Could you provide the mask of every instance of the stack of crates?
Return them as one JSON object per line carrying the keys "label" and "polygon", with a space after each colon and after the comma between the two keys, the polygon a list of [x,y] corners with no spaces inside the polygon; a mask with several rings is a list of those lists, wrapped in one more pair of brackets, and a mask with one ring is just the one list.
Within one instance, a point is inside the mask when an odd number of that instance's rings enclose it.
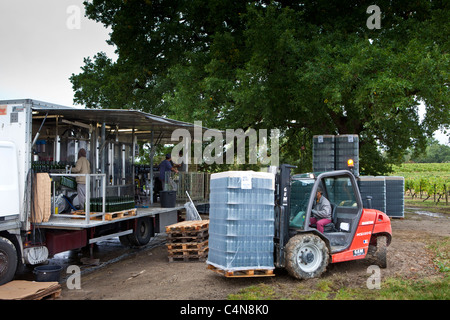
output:
{"label": "stack of crates", "polygon": [[[349,170],[353,173],[355,177],[359,177],[360,166],[359,161],[359,136],[355,134],[350,134],[346,135],[315,135],[313,138],[313,171],[317,173],[336,170]],[[404,177],[398,177],[366,176],[361,176],[358,180],[358,184],[363,201],[364,207],[368,208],[367,197],[371,196],[372,208],[385,212],[390,217],[404,217]],[[327,186],[328,194],[332,203],[334,199],[345,199],[345,194],[339,194],[345,191],[345,185],[340,185],[337,181],[332,185]],[[297,199],[294,195],[291,201],[291,216],[298,211],[296,209],[304,199]],[[294,182],[292,185],[293,194],[297,194],[296,188],[301,187]],[[353,168],[348,166],[348,159],[353,159]]]}
{"label": "stack of crates", "polygon": [[385,176],[386,188],[386,214],[391,217],[395,217],[402,218],[404,217],[404,177],[400,176]]}
{"label": "stack of crates", "polygon": [[209,241],[209,252],[207,264],[220,270],[233,272],[245,270],[274,270],[273,256],[274,218],[274,199],[275,181],[273,173],[246,171],[229,171],[210,175],[210,210]]}
{"label": "stack of crates", "polygon": [[77,189],[77,183],[75,178],[65,176],[61,176],[60,183],[63,186],[73,189]]}
{"label": "stack of crates", "polygon": [[324,172],[331,171],[335,170],[335,135],[317,135],[313,137],[313,172]]}
{"label": "stack of crates", "polygon": [[339,135],[335,137],[335,170],[348,170],[348,160],[352,158],[354,166],[352,170],[353,174],[357,177],[359,176],[359,139],[358,135]]}
{"label": "stack of crates", "polygon": [[[351,169],[353,173],[356,177],[359,176],[359,139],[358,135],[315,135],[313,138],[313,172],[317,173],[338,170],[347,170]],[[348,160],[353,159],[353,168],[348,168]]]}
{"label": "stack of crates", "polygon": [[[368,204],[366,199],[368,195],[372,197],[371,203],[372,203],[371,208],[376,209],[385,213],[386,211],[386,184],[385,177],[381,176],[362,176],[358,178],[358,184],[363,202],[365,208],[368,208]],[[403,199],[403,193],[402,196]]]}

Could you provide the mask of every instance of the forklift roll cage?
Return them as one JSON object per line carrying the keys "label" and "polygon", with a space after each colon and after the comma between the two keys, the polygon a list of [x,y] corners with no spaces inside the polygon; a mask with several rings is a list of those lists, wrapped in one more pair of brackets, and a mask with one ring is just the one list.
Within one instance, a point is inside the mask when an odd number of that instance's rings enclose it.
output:
{"label": "forklift roll cage", "polygon": [[[346,250],[350,247],[360,219],[363,212],[363,202],[357,184],[356,178],[350,171],[344,170],[325,172],[318,175],[312,174],[308,174],[293,176],[290,175],[291,168],[295,168],[294,166],[282,164],[280,168],[280,172],[277,176],[277,187],[275,214],[275,235],[274,239],[275,245],[275,266],[281,268],[285,267],[285,248],[289,240],[296,235],[308,233],[312,233],[320,237],[326,244],[331,254],[341,252]],[[326,232],[322,233],[308,223],[310,219],[314,200],[319,186],[323,188],[325,198],[329,198],[329,192],[324,181],[328,178],[341,178],[339,177],[348,178],[351,185],[354,198],[354,205],[352,211],[354,216],[349,231],[344,234],[341,232]],[[304,224],[300,227],[294,227],[290,225],[291,211],[291,193],[292,181],[296,180],[305,180],[314,181],[309,195],[304,218]],[[337,244],[334,239],[345,236],[345,243]]]}

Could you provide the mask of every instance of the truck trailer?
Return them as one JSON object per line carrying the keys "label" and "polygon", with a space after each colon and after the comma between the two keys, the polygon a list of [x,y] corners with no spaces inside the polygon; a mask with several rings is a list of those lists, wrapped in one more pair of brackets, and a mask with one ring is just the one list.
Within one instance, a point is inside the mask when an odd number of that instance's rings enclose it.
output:
{"label": "truck trailer", "polygon": [[[154,149],[157,144],[171,143],[171,135],[174,130],[182,128],[193,132],[194,126],[188,123],[173,120],[134,110],[84,109],[64,106],[28,99],[0,101],[0,285],[12,280],[20,265],[35,265],[43,263],[55,254],[69,250],[92,246],[99,241],[118,236],[123,244],[134,246],[146,245],[155,233],[164,232],[164,226],[177,222],[177,212],[182,206],[164,208],[153,203],[154,179],[153,163]],[[134,208],[134,198],[137,188],[134,175],[135,159],[138,153],[138,141],[144,141],[150,144],[151,150],[148,188],[150,205]],[[91,166],[91,174],[75,174],[70,171],[77,160],[77,153],[80,148],[85,149]],[[86,201],[80,204],[76,190],[76,176],[84,176],[86,180]]]}

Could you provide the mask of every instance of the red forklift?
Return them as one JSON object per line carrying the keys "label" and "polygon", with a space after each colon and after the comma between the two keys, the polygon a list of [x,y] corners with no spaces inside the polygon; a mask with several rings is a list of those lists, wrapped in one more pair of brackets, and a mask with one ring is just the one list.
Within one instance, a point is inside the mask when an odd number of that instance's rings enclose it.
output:
{"label": "red forklift", "polygon": [[[334,263],[362,259],[370,255],[374,258],[375,264],[384,269],[387,265],[386,253],[392,237],[392,231],[389,217],[381,211],[364,207],[355,176],[348,170],[331,171],[318,174],[301,174],[291,176],[292,165],[282,165],[279,172],[276,176],[276,193],[274,251],[274,260],[276,268],[286,268],[289,274],[298,279],[304,279],[318,277],[325,271],[329,263]],[[309,224],[318,188],[322,189],[322,196],[329,200],[332,210],[331,223],[324,226],[324,232],[319,232],[316,226]],[[369,208],[371,201],[368,197]]]}

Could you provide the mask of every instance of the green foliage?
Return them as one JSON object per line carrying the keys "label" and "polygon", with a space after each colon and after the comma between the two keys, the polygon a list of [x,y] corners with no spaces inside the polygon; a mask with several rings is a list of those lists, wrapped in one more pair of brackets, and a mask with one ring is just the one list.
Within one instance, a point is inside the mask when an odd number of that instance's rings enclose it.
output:
{"label": "green foliage", "polygon": [[[382,29],[370,31],[366,26],[368,1],[319,1],[300,3],[288,0],[277,1],[197,0],[160,0],[154,1],[132,0],[94,0],[85,3],[87,16],[112,28],[110,43],[116,45],[119,58],[115,63],[100,54],[86,61],[82,73],[71,77],[75,94],[75,102],[92,107],[115,108],[133,108],[186,121],[202,120],[205,126],[220,128],[279,128],[284,136],[280,158],[305,157],[299,150],[303,146],[310,148],[304,141],[316,134],[359,134],[361,138],[361,170],[367,175],[387,172],[391,163],[400,163],[407,149],[412,148],[423,151],[426,145],[426,136],[439,129],[450,125],[449,64],[449,2],[420,0],[412,2],[396,2],[381,0],[376,3],[382,10]],[[425,119],[419,123],[418,106],[422,100],[426,107]]]}
{"label": "green foliage", "polygon": [[405,163],[401,165],[393,167],[393,175],[403,176],[405,179],[405,191],[410,193],[414,197],[424,198],[424,200],[431,199],[436,202],[438,202],[445,198],[445,194],[447,193],[447,200],[450,193],[450,163]]}
{"label": "green foliage", "polygon": [[429,141],[429,142],[426,148],[425,152],[417,154],[411,154],[410,161],[422,163],[439,163],[450,162],[450,146],[440,144],[437,140],[433,139]]}

